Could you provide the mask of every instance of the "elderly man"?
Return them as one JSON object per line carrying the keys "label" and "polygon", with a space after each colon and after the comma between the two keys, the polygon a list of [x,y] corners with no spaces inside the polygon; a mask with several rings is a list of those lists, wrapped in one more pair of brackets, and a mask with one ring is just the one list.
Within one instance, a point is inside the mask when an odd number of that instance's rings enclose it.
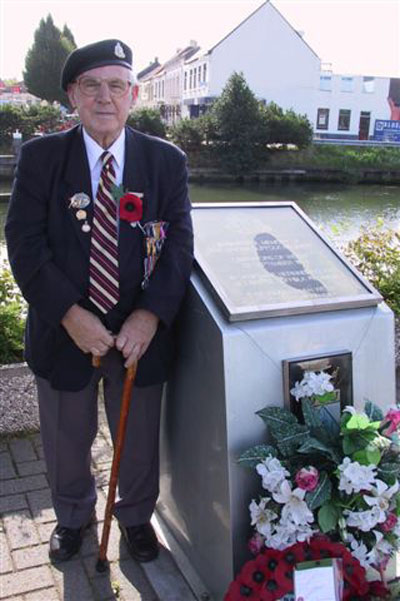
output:
{"label": "elderly man", "polygon": [[[139,360],[120,471],[119,492],[114,512],[132,556],[139,561],[150,561],[158,555],[158,545],[150,520],[158,494],[158,446],[161,391],[173,356],[171,328],[192,269],[192,236],[185,155],[171,144],[133,130],[124,124],[137,95],[132,72],[132,50],[120,40],[111,39],[85,46],[70,53],[63,70],[62,84],[79,116],[82,124],[64,133],[51,135],[22,145],[6,226],[6,235],[12,271],[29,305],[26,333],[26,360],[36,376],[43,444],[57,523],[50,540],[50,556],[53,561],[67,560],[79,550],[85,528],[92,522],[96,498],[95,482],[90,470],[91,449],[97,430],[97,389],[102,378],[107,418],[113,438],[116,434],[125,369]],[[100,369],[92,369],[92,355],[101,357]]]}

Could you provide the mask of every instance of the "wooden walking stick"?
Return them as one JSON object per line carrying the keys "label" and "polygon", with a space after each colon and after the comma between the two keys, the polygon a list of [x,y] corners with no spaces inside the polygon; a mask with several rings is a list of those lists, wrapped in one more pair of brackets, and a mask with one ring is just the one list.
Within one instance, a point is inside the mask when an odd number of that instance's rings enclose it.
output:
{"label": "wooden walking stick", "polygon": [[[137,366],[137,361],[132,366],[128,367],[125,375],[122,398],[118,429],[114,448],[107,500],[105,511],[102,535],[98,558],[96,568],[97,572],[105,572],[108,568],[107,553],[107,549],[111,525],[113,505],[114,506],[121,457],[125,436],[131,396],[136,374]],[[93,365],[98,367],[101,360],[97,357],[93,357]]]}

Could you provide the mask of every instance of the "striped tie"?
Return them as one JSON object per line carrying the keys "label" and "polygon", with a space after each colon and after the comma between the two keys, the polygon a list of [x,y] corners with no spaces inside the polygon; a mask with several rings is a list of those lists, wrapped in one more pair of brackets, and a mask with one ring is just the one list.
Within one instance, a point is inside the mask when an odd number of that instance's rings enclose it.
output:
{"label": "striped tie", "polygon": [[118,242],[116,204],[111,193],[112,186],[115,182],[115,173],[112,161],[113,157],[111,153],[105,151],[101,157],[103,164],[94,207],[94,213],[91,240],[90,263],[89,298],[103,313],[107,313],[119,301]]}

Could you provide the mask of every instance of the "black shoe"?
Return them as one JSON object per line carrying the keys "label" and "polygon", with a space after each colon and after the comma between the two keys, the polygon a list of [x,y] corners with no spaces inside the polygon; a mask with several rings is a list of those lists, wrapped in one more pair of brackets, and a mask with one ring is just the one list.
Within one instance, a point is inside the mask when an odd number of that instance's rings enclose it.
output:
{"label": "black shoe", "polygon": [[74,555],[78,552],[81,546],[85,529],[90,527],[93,522],[93,517],[87,524],[79,528],[75,529],[61,526],[58,523],[53,531],[50,538],[50,542],[49,557],[52,562],[61,562],[69,560]]}
{"label": "black shoe", "polygon": [[159,552],[158,541],[154,530],[151,524],[147,523],[136,526],[126,527],[119,523],[119,527],[123,536],[124,537],[131,555],[134,559],[142,563],[152,561],[157,557]]}

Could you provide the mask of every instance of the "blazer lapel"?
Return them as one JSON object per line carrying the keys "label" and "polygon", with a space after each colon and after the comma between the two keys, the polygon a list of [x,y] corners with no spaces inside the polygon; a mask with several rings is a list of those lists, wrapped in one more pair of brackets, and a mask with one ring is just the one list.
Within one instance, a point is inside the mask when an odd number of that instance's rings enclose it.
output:
{"label": "blazer lapel", "polygon": [[[146,221],[146,210],[148,201],[149,185],[148,187],[147,174],[141,141],[132,131],[127,128],[126,131],[125,161],[123,177],[123,182],[124,190],[131,192],[138,192],[143,194],[143,215],[142,222]],[[124,270],[125,265],[127,266],[132,252],[137,252],[138,244],[137,237],[142,235],[140,228],[134,228],[126,221],[120,219],[119,230],[119,256],[120,270]]]}
{"label": "blazer lapel", "polygon": [[[63,197],[69,217],[70,223],[76,234],[85,252],[89,255],[90,251],[90,234],[92,225],[94,204],[92,195],[90,171],[80,126],[75,131],[67,155],[65,170],[65,188]],[[75,194],[84,192],[90,200],[90,204],[82,209],[86,214],[86,219],[78,219],[77,214],[79,209],[71,207],[71,199]]]}

